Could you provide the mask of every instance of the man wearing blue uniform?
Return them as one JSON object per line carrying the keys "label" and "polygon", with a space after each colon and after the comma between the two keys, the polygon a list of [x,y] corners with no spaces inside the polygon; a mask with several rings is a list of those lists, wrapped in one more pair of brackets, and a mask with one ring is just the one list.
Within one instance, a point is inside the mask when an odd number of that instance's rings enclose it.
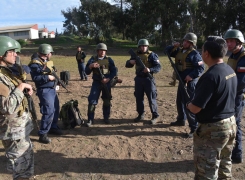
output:
{"label": "man wearing blue uniform", "polygon": [[[193,33],[187,33],[184,37],[182,47],[180,47],[180,43],[177,42],[173,45],[169,46],[166,48],[166,52],[170,54],[171,57],[175,57],[175,61],[176,67],[180,76],[181,76],[183,82],[186,83],[187,89],[187,91],[190,97],[191,100],[193,96],[196,84],[198,80],[198,77],[203,73],[204,69],[204,64],[202,60],[202,58],[200,54],[194,47],[196,46],[197,40],[197,36]],[[170,123],[171,126],[185,126],[185,121],[187,118],[189,125],[190,129],[190,133],[187,133],[187,137],[193,137],[193,134],[197,127],[197,123],[195,119],[195,115],[193,113],[187,112],[185,104],[189,101],[185,98],[185,94],[184,90],[181,86],[181,83],[179,83],[176,100],[178,116],[177,117],[177,121],[173,122]]]}
{"label": "man wearing blue uniform", "polygon": [[116,76],[117,72],[114,62],[111,58],[106,55],[107,50],[107,46],[103,43],[99,43],[97,46],[97,54],[96,56],[92,56],[88,61],[86,65],[85,72],[88,75],[92,73],[93,71],[93,75],[92,77],[93,81],[89,96],[88,97],[88,113],[87,111],[88,118],[87,127],[91,127],[94,123],[95,110],[101,92],[102,90],[102,95],[101,97],[103,101],[103,112],[104,122],[109,125],[110,121],[109,121],[111,106],[111,90],[110,81]]}
{"label": "man wearing blue uniform", "polygon": [[232,162],[235,163],[241,163],[243,162],[242,155],[242,136],[241,123],[242,113],[244,106],[245,100],[244,96],[245,88],[245,51],[243,46],[242,43],[244,43],[244,37],[242,33],[238,30],[234,29],[230,30],[229,30],[225,33],[224,38],[226,41],[228,46],[228,50],[232,53],[229,58],[227,63],[230,65],[235,72],[236,73],[238,82],[235,103],[235,115],[237,127],[236,142],[235,146],[232,153]]}
{"label": "man wearing blue uniform", "polygon": [[[40,129],[38,133],[39,137],[39,142],[47,144],[51,142],[50,138],[46,135],[49,133],[52,134],[61,135],[62,133],[57,124],[59,115],[59,100],[56,91],[56,81],[55,77],[51,75],[46,73],[45,69],[48,65],[47,66],[48,63],[52,64],[52,61],[50,61],[50,57],[52,56],[53,49],[51,45],[47,44],[41,44],[39,47],[38,51],[39,52],[32,55],[32,59],[30,63],[29,64],[31,71],[30,73],[33,81],[34,81],[37,91],[37,95],[39,99],[40,103],[40,111],[42,115]],[[50,69],[53,67],[47,67]]]}
{"label": "man wearing blue uniform", "polygon": [[158,56],[157,54],[149,50],[149,43],[147,39],[140,39],[138,42],[138,49],[136,53],[141,59],[146,68],[144,69],[139,65],[133,57],[131,57],[131,59],[127,61],[125,66],[128,68],[132,68],[135,64],[136,71],[135,84],[135,90],[134,94],[136,98],[136,109],[138,113],[138,117],[134,119],[135,122],[139,122],[139,121],[144,119],[144,93],[145,93],[148,99],[150,108],[152,114],[152,118],[150,122],[152,124],[156,124],[158,121],[159,114],[158,113],[158,108],[156,99],[157,97],[157,91],[155,82],[154,78],[150,79],[147,75],[148,72],[152,75],[160,71],[161,67]]}

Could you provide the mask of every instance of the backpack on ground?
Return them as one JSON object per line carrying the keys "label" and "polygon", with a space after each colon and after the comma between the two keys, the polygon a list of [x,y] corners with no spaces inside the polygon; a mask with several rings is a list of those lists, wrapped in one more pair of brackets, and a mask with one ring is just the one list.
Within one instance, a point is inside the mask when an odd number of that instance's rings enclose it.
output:
{"label": "backpack on ground", "polygon": [[60,74],[60,78],[67,86],[70,79],[70,75],[69,71],[61,71]]}
{"label": "backpack on ground", "polygon": [[59,117],[62,121],[64,128],[67,129],[74,128],[75,126],[79,126],[85,123],[82,117],[79,109],[78,108],[78,101],[76,100],[69,100],[69,101],[63,104],[60,111],[59,116]]}

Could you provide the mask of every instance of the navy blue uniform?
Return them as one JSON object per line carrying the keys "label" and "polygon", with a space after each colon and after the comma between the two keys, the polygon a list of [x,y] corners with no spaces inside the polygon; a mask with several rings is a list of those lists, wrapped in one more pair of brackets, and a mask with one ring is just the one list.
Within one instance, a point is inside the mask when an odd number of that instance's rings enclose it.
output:
{"label": "navy blue uniform", "polygon": [[[157,91],[155,82],[155,78],[151,79],[144,73],[142,68],[137,68],[138,64],[136,62],[136,77],[134,78],[135,84],[135,90],[134,94],[136,98],[136,110],[140,116],[141,115],[144,114],[144,93],[145,93],[147,97],[149,102],[149,106],[152,114],[152,118],[156,118],[159,116],[158,111],[156,97],[157,99]],[[150,69],[150,72],[152,75],[160,71],[161,67],[158,56],[156,53],[152,52],[149,51],[145,53],[141,53],[140,51],[137,51],[137,55],[139,56],[143,55],[142,56],[146,55],[147,57],[145,61],[141,61],[145,64],[146,67]],[[130,64],[130,60],[129,59],[126,63],[125,67],[130,68],[131,68],[135,65]]]}
{"label": "navy blue uniform", "polygon": [[78,51],[76,54],[76,58],[78,66],[79,73],[81,78],[81,80],[87,80],[87,74],[85,72],[85,62],[86,54],[82,51]]}
{"label": "navy blue uniform", "polygon": [[241,124],[242,112],[244,108],[245,100],[244,96],[245,90],[245,53],[244,46],[239,52],[235,54],[231,54],[228,60],[228,64],[230,64],[230,60],[232,59],[233,61],[233,65],[231,65],[235,72],[237,76],[237,82],[238,80],[237,88],[237,92],[235,102],[235,115],[237,127],[236,142],[235,146],[232,153],[232,159],[236,159],[241,160],[242,158],[242,135]]}
{"label": "navy blue uniform", "polygon": [[50,81],[48,77],[48,74],[44,74],[43,70],[45,62],[36,55],[38,54],[34,54],[32,57],[32,63],[29,64],[31,71],[30,73],[33,81],[34,81],[37,91],[37,95],[39,99],[40,103],[39,104],[40,108],[40,112],[42,115],[40,129],[38,133],[40,135],[47,134],[51,128],[54,129],[59,129],[57,125],[59,114],[59,101],[55,88],[55,81]]}
{"label": "navy blue uniform", "polygon": [[[187,85],[187,90],[190,97],[190,99],[192,99],[194,95],[195,87],[198,80],[198,77],[201,76],[204,70],[204,64],[202,60],[202,58],[199,52],[194,49],[193,50],[189,52],[184,60],[186,65],[185,66],[182,70],[178,70],[178,72],[183,82],[185,82],[185,79],[188,74],[193,80],[188,82]],[[197,127],[197,123],[195,119],[195,115],[187,110],[186,107],[186,103],[185,93],[179,82],[179,84],[177,92],[176,105],[177,103],[177,110],[178,114],[177,119],[178,122],[184,122],[187,118],[191,132],[194,132]],[[174,48],[174,46],[167,46],[166,51],[171,55],[169,56],[174,57],[176,58],[177,54],[178,54],[184,51],[180,48]],[[177,67],[179,62],[176,62]]]}
{"label": "navy blue uniform", "polygon": [[[111,99],[109,96],[108,98],[104,90],[102,89],[101,78],[99,74],[94,71],[96,71],[96,67],[95,69],[90,69],[89,66],[91,64],[97,62],[100,64],[100,61],[106,62],[105,63],[107,67],[106,68],[108,72],[101,72],[104,74],[105,78],[109,78],[111,80],[115,77],[117,72],[116,69],[114,62],[110,57],[106,56],[102,59],[98,59],[98,57],[96,56],[92,56],[88,61],[86,65],[85,72],[88,75],[92,73],[93,71],[93,73],[92,77],[93,81],[89,96],[88,97],[88,104],[89,102],[88,109],[88,120],[94,121],[94,115],[95,107],[98,103],[98,100],[101,92],[102,90],[102,95],[101,97],[103,101],[103,115],[104,119],[109,119],[110,115],[111,103],[110,104]],[[110,80],[106,85],[108,89],[109,92],[111,92]]]}

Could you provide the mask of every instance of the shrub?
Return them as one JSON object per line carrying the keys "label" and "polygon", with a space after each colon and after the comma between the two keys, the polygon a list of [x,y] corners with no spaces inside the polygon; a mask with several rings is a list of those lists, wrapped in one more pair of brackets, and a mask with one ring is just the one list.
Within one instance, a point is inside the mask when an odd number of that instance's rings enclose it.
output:
{"label": "shrub", "polygon": [[17,41],[20,43],[21,47],[25,46],[27,44],[25,40],[23,39],[18,39]]}

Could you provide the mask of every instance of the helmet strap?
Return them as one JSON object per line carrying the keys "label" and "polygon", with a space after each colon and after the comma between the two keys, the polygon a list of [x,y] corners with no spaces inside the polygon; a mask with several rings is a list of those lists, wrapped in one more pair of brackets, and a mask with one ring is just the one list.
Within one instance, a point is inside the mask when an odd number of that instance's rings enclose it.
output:
{"label": "helmet strap", "polygon": [[237,53],[241,48],[242,47],[242,43],[241,42],[237,40],[236,42],[236,46],[234,47],[232,51],[233,53]]}

